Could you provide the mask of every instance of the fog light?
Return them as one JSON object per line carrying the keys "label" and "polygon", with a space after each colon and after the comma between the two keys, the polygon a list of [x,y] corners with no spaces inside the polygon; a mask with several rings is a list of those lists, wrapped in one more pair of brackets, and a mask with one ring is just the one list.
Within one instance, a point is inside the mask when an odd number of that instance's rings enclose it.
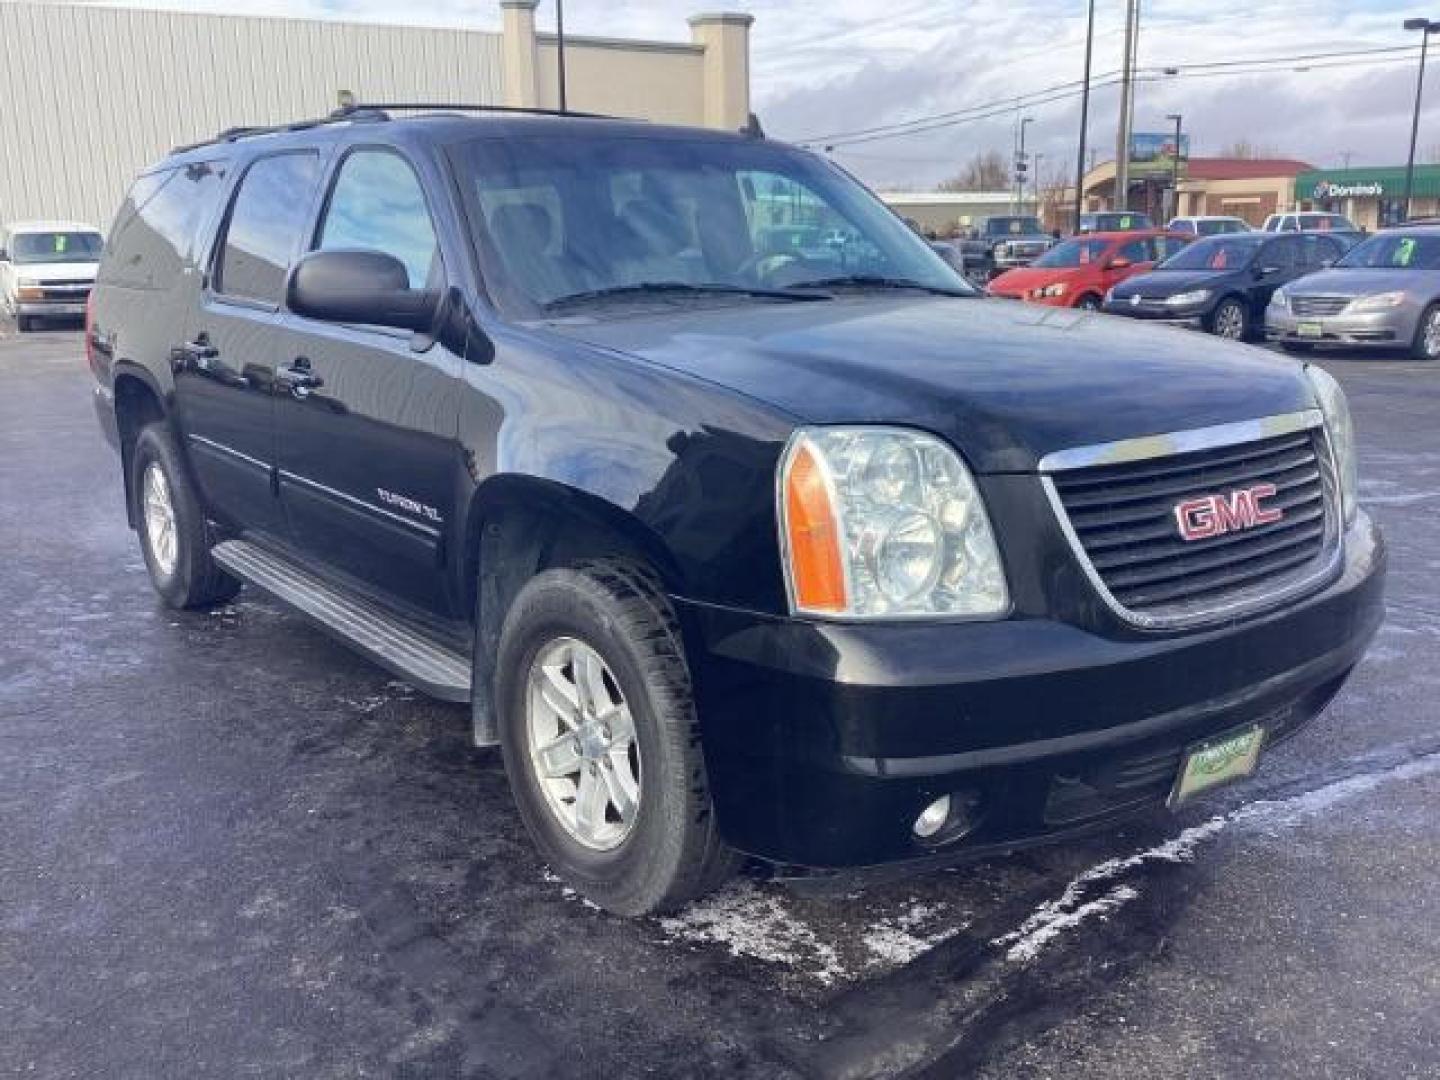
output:
{"label": "fog light", "polygon": [[951,806],[951,797],[947,794],[937,799],[927,806],[917,818],[913,826],[913,831],[919,838],[926,839],[933,837],[944,827],[950,816]]}

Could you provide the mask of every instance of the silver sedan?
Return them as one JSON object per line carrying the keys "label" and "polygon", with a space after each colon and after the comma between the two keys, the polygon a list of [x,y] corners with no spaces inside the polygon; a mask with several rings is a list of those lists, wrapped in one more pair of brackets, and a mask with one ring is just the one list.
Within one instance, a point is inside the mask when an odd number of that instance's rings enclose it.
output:
{"label": "silver sedan", "polygon": [[1306,351],[1317,345],[1359,345],[1406,350],[1418,359],[1440,359],[1440,226],[1393,228],[1370,237],[1353,248],[1331,268],[1305,276],[1276,291],[1265,314],[1266,336],[1292,351]]}

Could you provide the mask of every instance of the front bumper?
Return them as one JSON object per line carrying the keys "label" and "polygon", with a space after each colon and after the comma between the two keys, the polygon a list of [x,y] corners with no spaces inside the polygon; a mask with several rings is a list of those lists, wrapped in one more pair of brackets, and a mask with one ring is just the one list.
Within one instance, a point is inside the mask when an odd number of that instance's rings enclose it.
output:
{"label": "front bumper", "polygon": [[[687,638],[710,780],[723,833],[733,846],[759,857],[804,868],[857,867],[901,860],[947,861],[993,849],[1019,847],[1095,827],[1166,801],[1187,744],[1257,720],[1267,726],[1267,746],[1291,734],[1323,709],[1360,658],[1383,617],[1384,542],[1363,513],[1346,535],[1344,568],[1334,583],[1297,603],[1232,624],[1176,634],[1139,634],[1123,640],[1045,618],[944,624],[827,624],[755,614],[677,600]],[[946,844],[918,840],[911,826],[924,806],[945,793],[976,801],[978,827]]]}
{"label": "front bumper", "polygon": [[69,317],[84,316],[86,309],[85,299],[77,301],[16,301],[12,307],[17,315],[41,317]]}
{"label": "front bumper", "polygon": [[1143,301],[1139,304],[1132,304],[1128,298],[1107,300],[1102,307],[1103,312],[1134,318],[1201,329],[1213,305],[1208,301],[1184,306],[1170,305],[1154,301]]}
{"label": "front bumper", "polygon": [[1296,315],[1272,304],[1266,309],[1265,332],[1267,339],[1289,343],[1386,346],[1408,348],[1415,337],[1420,311],[1403,307],[1380,312],[1309,317]]}

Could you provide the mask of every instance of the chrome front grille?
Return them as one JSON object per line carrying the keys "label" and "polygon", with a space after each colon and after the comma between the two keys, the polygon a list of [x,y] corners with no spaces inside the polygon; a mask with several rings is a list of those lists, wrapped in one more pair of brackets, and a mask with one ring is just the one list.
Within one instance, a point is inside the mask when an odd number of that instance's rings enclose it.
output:
{"label": "chrome front grille", "polygon": [[[1134,441],[1127,453],[1091,453],[1094,463],[1065,468],[1067,456],[1085,459],[1085,451],[1055,455],[1044,476],[1048,491],[1078,557],[1104,598],[1124,617],[1142,626],[1185,625],[1256,610],[1318,582],[1334,564],[1339,545],[1333,474],[1321,430],[1307,412],[1285,423],[1258,422],[1248,434],[1242,424],[1216,430],[1218,441],[1188,438],[1196,433]],[[1182,537],[1176,509],[1183,503],[1273,484],[1274,493],[1263,498],[1264,509],[1282,512],[1278,520],[1257,522],[1198,540]]]}
{"label": "chrome front grille", "polygon": [[1339,315],[1348,305],[1351,298],[1340,296],[1308,296],[1290,295],[1291,312],[1296,316],[1309,317],[1322,317]]}

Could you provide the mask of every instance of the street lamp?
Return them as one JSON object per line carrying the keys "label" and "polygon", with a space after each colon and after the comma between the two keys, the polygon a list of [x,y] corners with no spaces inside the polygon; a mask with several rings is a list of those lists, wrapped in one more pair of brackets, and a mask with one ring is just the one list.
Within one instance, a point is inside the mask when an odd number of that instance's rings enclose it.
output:
{"label": "street lamp", "polygon": [[1088,10],[1083,85],[1080,116],[1080,125],[1077,156],[1076,177],[1074,192],[1074,230],[1078,233],[1083,206],[1083,191],[1087,145],[1087,129],[1094,30],[1095,0],[1089,0]]}
{"label": "street lamp", "polygon": [[1412,18],[1404,21],[1403,29],[1421,32],[1422,42],[1411,134],[1407,161],[1404,200],[1404,219],[1408,220],[1410,215],[1413,181],[1413,171],[1422,97],[1424,73],[1429,35],[1440,32],[1440,21],[1435,21],[1424,18]]}
{"label": "street lamp", "polygon": [[1167,119],[1172,120],[1175,126],[1175,138],[1174,151],[1172,159],[1172,194],[1171,217],[1178,216],[1179,206],[1179,191],[1182,127],[1182,114],[1167,114]]}

